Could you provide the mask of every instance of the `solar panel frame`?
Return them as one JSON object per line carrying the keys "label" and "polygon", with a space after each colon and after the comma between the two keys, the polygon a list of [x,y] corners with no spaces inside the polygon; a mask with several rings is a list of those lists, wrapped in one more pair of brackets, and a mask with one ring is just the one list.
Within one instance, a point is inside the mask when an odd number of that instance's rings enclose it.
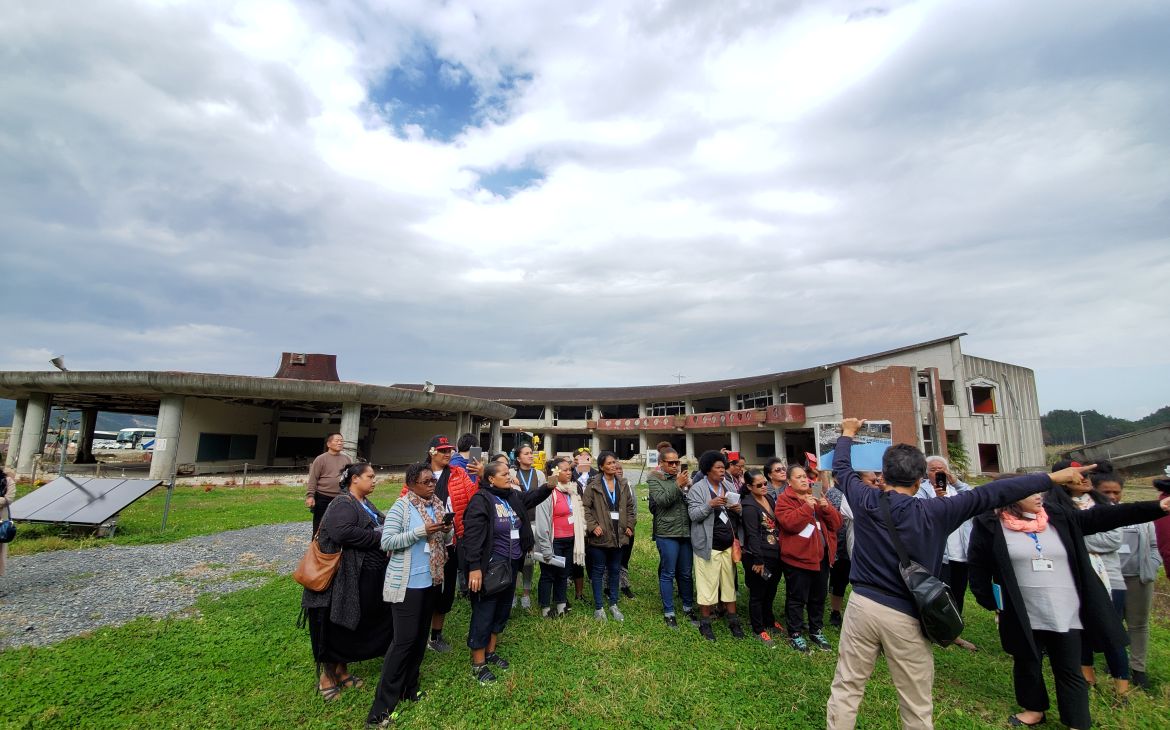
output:
{"label": "solar panel frame", "polygon": [[12,519],[16,521],[42,523],[96,526],[104,523],[131,504],[162,484],[162,480],[140,479],[76,477],[65,476],[56,479],[12,503],[11,508]]}

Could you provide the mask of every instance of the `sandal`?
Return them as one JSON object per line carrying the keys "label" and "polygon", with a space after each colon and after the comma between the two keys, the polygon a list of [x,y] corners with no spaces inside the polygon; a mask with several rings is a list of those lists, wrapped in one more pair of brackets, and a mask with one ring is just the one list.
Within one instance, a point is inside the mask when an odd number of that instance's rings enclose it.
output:
{"label": "sandal", "polygon": [[337,684],[329,687],[318,687],[317,690],[323,701],[328,702],[337,700],[341,692],[341,688]]}
{"label": "sandal", "polygon": [[352,674],[338,682],[339,687],[358,689],[362,688],[365,684],[364,679]]}
{"label": "sandal", "polygon": [[1046,713],[1042,713],[1041,719],[1033,723],[1027,723],[1021,720],[1014,714],[1009,716],[1008,723],[1010,727],[1034,727],[1045,724],[1047,720]]}

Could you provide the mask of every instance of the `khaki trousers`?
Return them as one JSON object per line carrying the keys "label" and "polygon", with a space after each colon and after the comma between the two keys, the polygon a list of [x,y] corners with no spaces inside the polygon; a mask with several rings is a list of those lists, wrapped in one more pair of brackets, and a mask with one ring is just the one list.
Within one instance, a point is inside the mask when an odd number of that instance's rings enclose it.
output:
{"label": "khaki trousers", "polygon": [[933,729],[932,709],[932,693],[934,666],[931,645],[922,633],[918,620],[854,592],[847,605],[839,644],[839,656],[827,708],[827,727],[831,730],[853,730],[866,684],[872,673],[879,651],[883,651],[898,695],[901,726],[904,730]]}

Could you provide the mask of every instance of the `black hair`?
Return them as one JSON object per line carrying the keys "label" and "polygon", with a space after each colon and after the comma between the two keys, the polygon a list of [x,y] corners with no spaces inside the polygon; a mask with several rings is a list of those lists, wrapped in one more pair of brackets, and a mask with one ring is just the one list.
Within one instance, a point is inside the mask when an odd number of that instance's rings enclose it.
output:
{"label": "black hair", "polygon": [[483,484],[486,486],[490,486],[490,478],[501,471],[507,471],[508,465],[502,462],[495,461],[493,460],[484,465],[483,472]]}
{"label": "black hair", "polygon": [[343,491],[347,492],[354,477],[364,474],[367,469],[373,470],[373,466],[367,462],[361,461],[349,464],[342,472],[339,481],[339,488]]}
{"label": "black hair", "polygon": [[1170,495],[1170,478],[1153,479],[1153,484],[1154,488],[1164,495]]}
{"label": "black hair", "polygon": [[[744,483],[740,490],[741,496],[748,496],[750,493],[750,486],[756,477],[764,477],[764,474],[758,470],[752,469],[750,470],[746,470],[744,476]],[[767,480],[765,476],[765,485],[767,484]]]}
{"label": "black hair", "polygon": [[784,461],[782,459],[775,457],[771,457],[766,462],[763,471],[765,478],[770,480],[769,476],[773,468],[777,464],[784,465]]}
{"label": "black hair", "polygon": [[[1066,509],[1075,511],[1080,509],[1073,500],[1070,491],[1063,485],[1054,485],[1045,493],[1044,500],[1045,505],[1057,505]],[[1109,505],[1113,503],[1100,492],[1094,487],[1087,492],[1096,505]]]}
{"label": "black hair", "polygon": [[547,471],[546,476],[551,476],[556,468],[563,463],[568,463],[572,468],[572,460],[567,456],[556,456],[547,462],[546,469]]}
{"label": "black hair", "polygon": [[678,450],[671,446],[666,446],[658,449],[659,456],[661,461],[663,457],[673,453],[673,454],[678,455]]}
{"label": "black hair", "polygon": [[478,445],[479,439],[475,434],[469,433],[465,433],[459,437],[457,444],[457,451],[461,452],[466,451],[475,446]]}
{"label": "black hair", "polygon": [[698,463],[698,469],[702,474],[707,475],[716,463],[722,463],[726,469],[727,463],[727,458],[720,451],[714,450],[709,450],[700,455]]}
{"label": "black hair", "polygon": [[882,464],[882,470],[885,482],[890,486],[899,487],[906,487],[917,486],[926,475],[926,460],[924,454],[916,447],[906,444],[897,444],[888,448],[883,455]]}
{"label": "black hair", "polygon": [[535,449],[532,443],[528,442],[523,442],[515,447],[514,453],[518,456],[521,451],[525,448],[532,450],[535,454]]}
{"label": "black hair", "polygon": [[496,462],[502,457],[510,464],[511,460],[507,453],[502,452],[498,452],[493,454],[489,460],[489,462]]}
{"label": "black hair", "polygon": [[597,466],[599,470],[607,460],[611,458],[618,461],[618,456],[614,451],[608,450],[603,450],[598,453],[596,458],[597,462]]}
{"label": "black hair", "polygon": [[344,439],[344,435],[339,432],[332,432],[327,434],[323,442],[327,445],[330,440],[335,436],[340,436]]}
{"label": "black hair", "polygon": [[406,470],[405,477],[405,484],[409,489],[409,486],[417,482],[419,476],[430,469],[429,463],[417,462],[409,465]]}
{"label": "black hair", "polygon": [[1124,488],[1125,484],[1124,478],[1121,475],[1114,472],[1100,472],[1095,471],[1089,476],[1094,489],[1098,489],[1102,483],[1113,482]]}
{"label": "black hair", "polygon": [[655,451],[656,450],[661,452],[668,448],[672,448],[672,444],[668,441],[659,441],[655,447]]}

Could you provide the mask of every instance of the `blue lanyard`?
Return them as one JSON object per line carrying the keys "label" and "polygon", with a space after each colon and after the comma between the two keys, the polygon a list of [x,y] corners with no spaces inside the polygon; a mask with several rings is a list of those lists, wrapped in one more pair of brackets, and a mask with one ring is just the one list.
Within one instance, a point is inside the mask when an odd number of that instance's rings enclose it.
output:
{"label": "blue lanyard", "polygon": [[[569,516],[572,516],[573,512],[571,494],[560,492],[560,490],[554,488],[554,493],[560,493],[565,501],[568,509]],[[554,501],[555,503],[555,496]]]}
{"label": "blue lanyard", "polygon": [[717,498],[721,496],[725,496],[726,491],[721,481],[718,492],[714,489],[711,488],[709,480],[708,481],[708,487],[710,494],[712,498]]}
{"label": "blue lanyard", "polygon": [[603,475],[602,478],[608,500],[612,507],[616,507],[617,497],[617,482],[615,477],[614,481],[614,486],[611,491],[608,480]]}
{"label": "blue lanyard", "polygon": [[377,512],[373,511],[365,504],[364,500],[358,500],[358,504],[367,512],[377,525],[381,526],[382,522],[378,516]]}
{"label": "blue lanyard", "polygon": [[514,512],[509,502],[493,495],[496,500],[507,510],[509,520],[512,528],[515,529],[517,526]]}
{"label": "blue lanyard", "polygon": [[524,477],[524,472],[517,468],[517,475],[523,484],[524,490],[526,492],[530,491],[533,478],[534,478],[534,470],[529,470],[526,480]]}
{"label": "blue lanyard", "polygon": [[1039,558],[1043,559],[1043,554],[1041,545],[1038,539],[1037,533],[1033,532],[1028,532],[1027,535],[1034,541]]}

